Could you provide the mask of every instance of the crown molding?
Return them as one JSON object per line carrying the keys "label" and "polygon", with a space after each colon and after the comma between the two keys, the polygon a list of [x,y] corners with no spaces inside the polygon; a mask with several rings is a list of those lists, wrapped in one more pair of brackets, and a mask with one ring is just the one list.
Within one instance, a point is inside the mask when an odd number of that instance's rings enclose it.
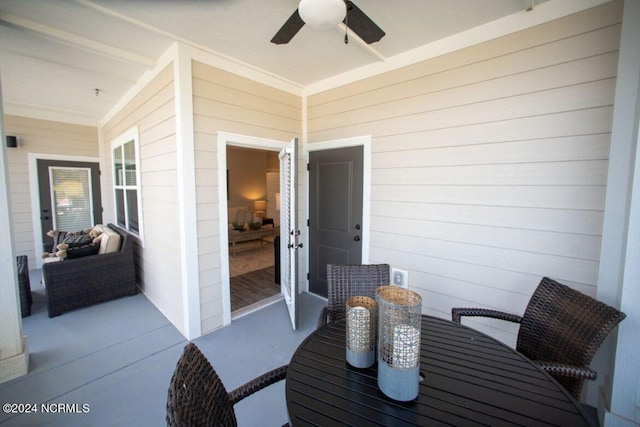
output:
{"label": "crown molding", "polygon": [[100,121],[100,117],[95,115],[77,111],[56,109],[39,106],[35,105],[10,102],[4,102],[4,114],[58,122],[81,125],[87,126],[98,127]]}
{"label": "crown molding", "polygon": [[522,11],[471,29],[388,58],[383,61],[374,63],[307,85],[304,89],[304,93],[308,96],[329,90],[430,59],[520,31],[613,1],[614,0],[549,0],[528,11],[524,9]]}

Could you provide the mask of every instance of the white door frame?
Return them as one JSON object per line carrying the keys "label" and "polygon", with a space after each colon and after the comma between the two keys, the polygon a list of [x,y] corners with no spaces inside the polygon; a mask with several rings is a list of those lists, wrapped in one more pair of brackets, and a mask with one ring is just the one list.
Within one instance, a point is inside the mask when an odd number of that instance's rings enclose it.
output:
{"label": "white door frame", "polygon": [[[99,157],[93,157],[32,153],[28,153],[28,164],[30,193],[32,212],[32,223],[34,248],[36,264],[35,268],[42,268],[42,259],[41,255],[43,243],[40,216],[41,210],[39,194],[37,160],[47,160],[96,163],[100,166],[100,161]],[[101,195],[102,193],[102,183],[98,182],[101,187]],[[103,200],[99,201],[103,206]]]}
{"label": "white door frame", "polygon": [[228,204],[226,190],[226,180],[227,161],[226,150],[227,146],[232,146],[278,152],[285,148],[289,142],[275,140],[223,132],[217,132],[218,168],[219,234],[221,268],[222,303],[223,307],[223,326],[228,326],[231,322],[230,281],[228,242]]}
{"label": "white door frame", "polygon": [[[358,146],[363,146],[363,178],[362,221],[362,264],[368,264],[370,253],[371,189],[371,135],[363,135],[354,137],[310,143],[306,143],[303,149],[305,153],[306,164],[309,164],[311,152]],[[307,228],[304,234],[305,260],[306,272],[309,272],[309,233]],[[309,204],[309,174],[306,173],[304,179],[306,191],[306,199],[305,210],[306,218],[309,218],[310,213]],[[304,283],[303,290],[309,292],[309,280],[304,280],[299,283]]]}

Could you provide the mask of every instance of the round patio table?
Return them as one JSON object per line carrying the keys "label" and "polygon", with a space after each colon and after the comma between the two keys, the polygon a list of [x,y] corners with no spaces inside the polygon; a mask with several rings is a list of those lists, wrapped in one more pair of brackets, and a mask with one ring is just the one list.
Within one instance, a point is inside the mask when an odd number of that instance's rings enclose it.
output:
{"label": "round patio table", "polygon": [[583,410],[580,404],[549,375],[520,353],[483,333],[450,321],[422,315],[420,369],[424,379],[420,382],[418,398],[408,402],[399,402],[386,397],[378,388],[376,366],[359,370],[347,364],[345,353],[345,319],[333,322],[315,331],[298,347],[289,364],[286,380],[286,398],[290,421],[293,427],[310,425],[321,426],[349,425],[354,426],[421,426],[444,425],[467,426],[475,425],[578,426],[595,425]]}

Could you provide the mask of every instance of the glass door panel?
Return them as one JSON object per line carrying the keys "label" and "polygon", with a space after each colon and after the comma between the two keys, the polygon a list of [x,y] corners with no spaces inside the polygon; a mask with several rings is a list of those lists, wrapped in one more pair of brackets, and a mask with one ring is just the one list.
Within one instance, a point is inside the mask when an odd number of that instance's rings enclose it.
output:
{"label": "glass door panel", "polygon": [[93,209],[91,179],[91,173],[90,168],[49,167],[49,175],[51,194],[51,198],[53,206],[53,227],[57,230],[78,231],[93,226]]}

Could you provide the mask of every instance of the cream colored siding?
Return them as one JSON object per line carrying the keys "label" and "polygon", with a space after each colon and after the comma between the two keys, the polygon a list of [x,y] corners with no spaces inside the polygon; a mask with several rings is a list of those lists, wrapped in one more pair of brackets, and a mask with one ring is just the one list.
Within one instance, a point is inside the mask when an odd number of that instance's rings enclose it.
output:
{"label": "cream colored siding", "polygon": [[29,265],[31,269],[36,268],[36,257],[41,257],[41,248],[35,248],[40,245],[34,241],[33,209],[40,209],[32,206],[28,158],[29,153],[34,153],[46,155],[92,157],[97,159],[99,153],[98,132],[96,127],[76,125],[9,115],[4,117],[6,134],[18,136],[20,140],[20,148],[7,148],[5,152],[8,165],[9,185],[13,223],[13,230],[16,255],[27,255],[29,259]]}
{"label": "cream colored siding", "polygon": [[104,192],[111,200],[105,207],[108,217],[115,218],[113,202],[111,141],[135,126],[139,129],[143,232],[144,244],[138,247],[136,253],[136,265],[140,286],[146,295],[184,335],[183,287],[180,248],[179,223],[177,155],[176,140],[175,93],[172,63],[162,71],[103,127],[104,146],[102,155],[105,166],[104,180],[105,184]]}
{"label": "cream colored siding", "polygon": [[[598,269],[622,4],[615,2],[482,44],[309,97],[309,143],[372,134],[371,215],[370,262],[384,262],[409,271],[410,288],[423,295],[423,312],[448,318],[452,306],[479,306],[521,313],[542,276],[550,276],[591,295],[595,295]],[[474,319],[474,325],[513,344],[515,328]]]}
{"label": "cream colored siding", "polygon": [[206,333],[222,326],[222,285],[220,260],[218,191],[226,192],[226,188],[220,188],[218,181],[217,158],[217,131],[285,141],[301,134],[301,99],[296,96],[195,61],[192,66],[193,72],[194,116],[196,171],[196,189],[198,228],[198,239],[200,278],[200,295],[202,326],[202,334]]}

